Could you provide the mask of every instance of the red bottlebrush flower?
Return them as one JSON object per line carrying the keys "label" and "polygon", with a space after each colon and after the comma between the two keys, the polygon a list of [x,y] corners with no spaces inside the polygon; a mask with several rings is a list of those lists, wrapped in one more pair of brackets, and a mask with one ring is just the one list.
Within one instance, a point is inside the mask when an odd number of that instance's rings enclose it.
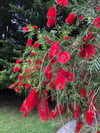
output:
{"label": "red bottlebrush flower", "polygon": [[79,21],[83,19],[84,17],[85,16],[80,16],[78,19]]}
{"label": "red bottlebrush flower", "polygon": [[20,112],[24,112],[23,113],[31,111],[37,103],[38,99],[37,93],[36,93],[35,89],[31,89],[27,97],[21,107]]}
{"label": "red bottlebrush flower", "polygon": [[33,28],[36,29],[39,27],[35,25],[34,26],[33,24]]}
{"label": "red bottlebrush flower", "polygon": [[54,25],[56,17],[56,10],[54,6],[53,6],[50,8],[49,9],[47,13],[47,17],[48,19],[47,26],[49,27]]}
{"label": "red bottlebrush flower", "polygon": [[51,65],[46,65],[48,66],[44,67],[43,72],[46,73],[47,73],[52,71],[52,69]]}
{"label": "red bottlebrush flower", "polygon": [[85,119],[87,124],[91,126],[93,124],[94,118],[94,113],[91,111],[86,111],[85,114]]}
{"label": "red bottlebrush flower", "polygon": [[59,70],[58,68],[58,72],[57,70],[55,81],[56,87],[59,91],[59,89],[64,89],[66,80],[65,73],[65,71],[64,70],[60,68]]}
{"label": "red bottlebrush flower", "polygon": [[47,85],[47,81],[44,81],[42,85],[45,86]]}
{"label": "red bottlebrush flower", "polygon": [[29,29],[28,27],[24,27],[23,29],[26,33]]}
{"label": "red bottlebrush flower", "polygon": [[24,71],[24,72],[28,72],[29,70],[29,68],[27,66]]}
{"label": "red bottlebrush flower", "polygon": [[67,113],[69,113],[70,108],[67,106],[65,108]]}
{"label": "red bottlebrush flower", "polygon": [[36,61],[35,59],[35,64],[41,64],[43,62],[39,59],[37,59]]}
{"label": "red bottlebrush flower", "polygon": [[53,109],[52,108],[50,116],[52,119],[56,119],[55,118],[57,114],[57,111]]}
{"label": "red bottlebrush flower", "polygon": [[49,54],[49,58],[50,60],[53,56],[57,55],[58,51],[59,53],[60,46],[58,41],[53,41],[55,42],[52,42]]}
{"label": "red bottlebrush flower", "polygon": [[67,24],[71,24],[74,20],[76,16],[74,13],[70,13],[68,17],[67,17],[65,21]]}
{"label": "red bottlebrush flower", "polygon": [[88,36],[90,40],[93,39],[92,31],[91,30],[88,34]]}
{"label": "red bottlebrush flower", "polygon": [[65,36],[65,40],[67,41],[71,39],[70,38],[69,36]]}
{"label": "red bottlebrush flower", "polygon": [[47,13],[47,18],[50,19],[51,19],[56,17],[56,10],[54,6],[53,6],[50,8],[49,9]]}
{"label": "red bottlebrush flower", "polygon": [[16,64],[22,63],[20,62],[22,61],[20,57],[16,62]]}
{"label": "red bottlebrush flower", "polygon": [[53,26],[55,22],[55,18],[51,19],[48,19],[47,23],[47,27],[49,27]]}
{"label": "red bottlebrush flower", "polygon": [[76,105],[76,107],[74,111],[74,118],[76,119],[80,118],[79,117],[80,106],[78,105]]}
{"label": "red bottlebrush flower", "polygon": [[63,111],[63,109],[60,103],[57,103],[57,111],[59,115],[62,115]]}
{"label": "red bottlebrush flower", "polygon": [[20,71],[20,67],[14,67],[13,72],[19,72]]}
{"label": "red bottlebrush flower", "polygon": [[50,84],[49,84],[51,89],[52,89],[53,92],[55,87],[55,86],[54,82],[50,82]]}
{"label": "red bottlebrush flower", "polygon": [[79,133],[82,127],[83,127],[83,123],[81,122],[77,122],[75,129],[76,133]]}
{"label": "red bottlebrush flower", "polygon": [[57,0],[57,5],[64,7],[67,5],[68,5],[67,0]]}
{"label": "red bottlebrush flower", "polygon": [[93,57],[91,56],[95,54],[95,52],[92,44],[89,44],[85,46],[86,51],[87,55],[87,60],[90,61],[90,57]]}
{"label": "red bottlebrush flower", "polygon": [[48,92],[45,88],[44,90],[44,94],[47,96],[48,96]]}
{"label": "red bottlebrush flower", "polygon": [[25,84],[25,89],[29,89],[30,88],[30,84]]}
{"label": "red bottlebrush flower", "polygon": [[61,50],[58,54],[57,58],[57,62],[58,61],[62,64],[67,63],[70,59],[70,54],[66,51],[62,52]]}
{"label": "red bottlebrush flower", "polygon": [[84,80],[85,76],[85,70],[82,71],[81,79]]}
{"label": "red bottlebrush flower", "polygon": [[35,52],[31,52],[30,55],[31,56],[35,55]]}
{"label": "red bottlebrush flower", "polygon": [[73,74],[67,71],[68,72],[65,72],[66,79],[68,82],[72,82],[74,77]]}
{"label": "red bottlebrush flower", "polygon": [[84,58],[86,55],[86,51],[84,45],[80,47],[79,56],[80,58]]}
{"label": "red bottlebrush flower", "polygon": [[21,81],[20,80],[23,76],[24,75],[19,75],[17,79],[17,81]]}
{"label": "red bottlebrush flower", "polygon": [[[51,41],[48,37],[47,35],[45,38],[46,39],[46,43],[49,43],[47,44],[51,43]],[[49,26],[48,25],[48,27],[49,27]]]}
{"label": "red bottlebrush flower", "polygon": [[34,49],[39,47],[40,45],[40,43],[38,42],[32,45],[32,46]]}
{"label": "red bottlebrush flower", "polygon": [[24,118],[27,117],[27,112],[23,112],[23,116]]}
{"label": "red bottlebrush flower", "polygon": [[50,62],[50,64],[53,64],[57,61],[55,59],[51,59]]}
{"label": "red bottlebrush flower", "polygon": [[79,90],[79,94],[84,98],[86,98],[86,88],[82,88]]}
{"label": "red bottlebrush flower", "polygon": [[95,9],[97,12],[99,10],[98,6],[96,6]]}
{"label": "red bottlebrush flower", "polygon": [[18,85],[18,86],[22,86],[23,84],[23,82],[19,82]]}
{"label": "red bottlebrush flower", "polygon": [[31,76],[28,74],[25,79],[26,80]]}
{"label": "red bottlebrush flower", "polygon": [[39,69],[40,67],[41,66],[37,65],[36,64],[35,69]]}
{"label": "red bottlebrush flower", "polygon": [[26,45],[26,46],[30,47],[32,44],[33,39],[32,41],[32,39],[28,39]]}
{"label": "red bottlebrush flower", "polygon": [[100,28],[100,14],[93,22],[94,26],[95,24],[94,28]]}
{"label": "red bottlebrush flower", "polygon": [[51,80],[52,78],[53,73],[51,72],[49,73],[45,73],[45,75],[47,79],[47,80]]}
{"label": "red bottlebrush flower", "polygon": [[39,98],[38,102],[37,107],[38,105],[38,110],[41,121],[44,122],[49,119],[49,115],[50,117],[49,112],[48,102],[45,96],[43,94],[41,101]]}
{"label": "red bottlebrush flower", "polygon": [[90,37],[85,35],[83,38],[83,41],[88,42],[89,38]]}
{"label": "red bottlebrush flower", "polygon": [[12,89],[18,84],[16,82],[11,85],[9,85],[9,88]]}
{"label": "red bottlebrush flower", "polygon": [[19,88],[15,88],[15,92],[18,92],[19,90]]}

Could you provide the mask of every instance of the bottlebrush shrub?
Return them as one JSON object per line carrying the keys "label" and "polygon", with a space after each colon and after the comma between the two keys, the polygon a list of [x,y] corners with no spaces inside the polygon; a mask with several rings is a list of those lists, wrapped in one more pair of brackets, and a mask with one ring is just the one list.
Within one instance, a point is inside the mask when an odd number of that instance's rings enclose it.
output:
{"label": "bottlebrush shrub", "polygon": [[[78,3],[76,0],[72,1],[62,0],[57,0],[56,4],[52,4],[52,6],[48,9],[47,16],[47,28],[40,29],[36,26],[30,25],[25,26],[23,30],[27,34],[28,38],[26,44],[26,48],[22,58],[21,56],[16,62],[13,72],[18,72],[19,74],[17,81],[8,87],[11,89],[15,89],[15,91],[20,93],[24,91],[29,92],[24,102],[21,107],[21,112],[23,112],[23,117],[27,117],[27,112],[31,111],[35,105],[37,106],[40,118],[43,122],[51,118],[55,119],[56,115],[62,115],[65,110],[66,110],[67,115],[72,117],[77,120],[77,125],[75,129],[77,133],[86,126],[85,128],[92,125],[98,114],[98,108],[96,105],[96,97],[100,95],[98,95],[100,88],[100,42],[99,44],[100,36],[100,11],[99,9],[100,5],[100,1],[96,0],[86,1],[86,2],[82,0]],[[50,112],[49,108],[48,101],[47,102],[48,97],[51,97],[51,101],[56,100],[56,106]],[[85,122],[81,122],[80,119],[81,114],[85,114],[84,115]],[[37,36],[37,40],[33,40],[34,36]],[[61,14],[63,8],[65,12]],[[94,9],[98,6],[98,10]],[[47,95],[49,91],[50,95]]]}

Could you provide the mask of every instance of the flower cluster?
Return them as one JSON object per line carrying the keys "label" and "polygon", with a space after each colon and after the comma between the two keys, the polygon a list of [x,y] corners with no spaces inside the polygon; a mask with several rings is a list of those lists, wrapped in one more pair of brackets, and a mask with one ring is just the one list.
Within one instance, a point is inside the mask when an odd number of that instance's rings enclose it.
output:
{"label": "flower cluster", "polygon": [[[92,62],[93,58],[98,53],[97,43],[96,37],[100,26],[100,15],[97,14],[97,17],[94,16],[91,21],[91,24],[87,22],[90,19],[86,15],[78,12],[74,12],[74,10],[70,10],[70,12],[66,13],[67,18],[64,19],[65,24],[59,25],[54,25],[59,12],[57,12],[59,8],[67,8],[67,4],[69,7],[70,5],[67,0],[56,0],[56,6],[52,5],[49,9],[47,13],[47,27],[51,28],[50,32],[46,30],[40,31],[36,25],[28,26],[23,28],[24,32],[30,33],[26,43],[26,48],[23,57],[18,59],[14,68],[13,67],[13,72],[19,73],[19,75],[16,82],[9,86],[10,89],[14,89],[17,92],[28,91],[29,93],[21,107],[21,112],[23,113],[23,117],[26,117],[28,112],[32,110],[36,104],[37,106],[40,118],[43,122],[48,120],[50,118],[55,119],[56,115],[62,115],[65,109],[67,114],[68,115],[72,114],[73,118],[77,120],[77,123],[75,129],[75,133],[79,133],[82,128],[87,124],[87,126],[92,126],[94,120],[97,116],[96,95],[95,89],[98,88],[97,80],[100,81],[99,76],[95,76],[92,72],[92,66],[90,70],[88,64]],[[50,97],[51,101],[56,101],[56,106],[50,112],[47,98]],[[80,117],[81,113],[84,114],[85,123],[81,121]],[[37,35],[37,40],[35,41],[32,39],[34,35]],[[86,23],[85,28],[79,26],[82,24]],[[97,7],[94,12],[98,13],[97,12]],[[92,82],[96,82],[95,86]],[[83,28],[82,34],[80,33],[82,29]],[[98,67],[100,65],[96,64]]]}

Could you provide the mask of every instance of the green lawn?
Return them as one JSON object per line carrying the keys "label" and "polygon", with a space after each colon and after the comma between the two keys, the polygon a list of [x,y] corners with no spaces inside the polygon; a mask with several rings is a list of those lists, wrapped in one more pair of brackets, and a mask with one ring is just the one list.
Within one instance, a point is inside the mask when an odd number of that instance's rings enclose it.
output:
{"label": "green lawn", "polygon": [[[7,98],[2,101],[0,97],[0,133],[55,133],[56,129],[60,127],[61,123],[61,121],[58,115],[55,120],[50,120],[44,123],[41,122],[38,114],[37,109],[36,109],[31,112],[29,112],[27,117],[25,118],[24,119],[21,112],[20,114],[20,107],[21,106],[17,106],[18,102],[18,100],[16,105],[16,102],[12,100],[14,99],[11,99],[11,97],[9,102],[9,98],[7,101]],[[15,102],[15,104],[13,103]],[[20,101],[19,104],[20,105]]]}

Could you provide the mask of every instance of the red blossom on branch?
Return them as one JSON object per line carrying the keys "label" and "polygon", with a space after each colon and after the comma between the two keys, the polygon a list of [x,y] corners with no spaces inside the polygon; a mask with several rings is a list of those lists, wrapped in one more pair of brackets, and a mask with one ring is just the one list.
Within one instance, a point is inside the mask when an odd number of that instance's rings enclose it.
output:
{"label": "red blossom on branch", "polygon": [[74,13],[70,13],[66,19],[65,21],[67,24],[71,24],[74,20],[76,16]]}
{"label": "red blossom on branch", "polygon": [[57,0],[57,5],[64,7],[67,5],[68,5],[67,0]]}
{"label": "red blossom on branch", "polygon": [[32,39],[28,39],[26,45],[26,46],[30,47],[32,44],[33,39],[32,41]]}
{"label": "red blossom on branch", "polygon": [[83,122],[79,122],[81,121],[77,122],[75,129],[76,133],[79,133],[81,129],[83,126]]}

